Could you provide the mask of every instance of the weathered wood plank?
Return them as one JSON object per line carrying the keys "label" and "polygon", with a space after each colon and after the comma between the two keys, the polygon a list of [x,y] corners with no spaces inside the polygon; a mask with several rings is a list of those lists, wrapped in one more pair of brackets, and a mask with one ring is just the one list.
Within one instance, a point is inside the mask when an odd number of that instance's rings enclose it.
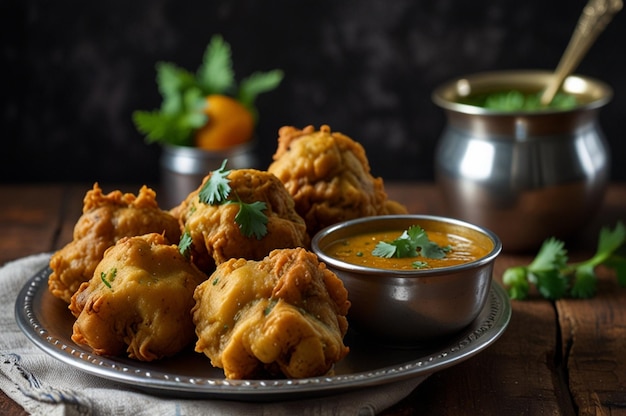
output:
{"label": "weathered wood plank", "polygon": [[26,255],[44,252],[53,250],[54,241],[60,225],[60,214],[62,210],[62,187],[46,185],[33,185],[25,186],[13,185],[9,186],[3,185],[0,190],[0,264]]}

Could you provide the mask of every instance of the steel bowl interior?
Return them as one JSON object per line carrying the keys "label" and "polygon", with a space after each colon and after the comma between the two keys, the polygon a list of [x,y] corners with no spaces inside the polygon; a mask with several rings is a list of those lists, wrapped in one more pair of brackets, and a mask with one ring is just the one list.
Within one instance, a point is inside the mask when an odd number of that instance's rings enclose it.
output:
{"label": "steel bowl interior", "polygon": [[[312,249],[322,261],[336,268],[376,276],[393,274],[404,277],[415,277],[448,274],[459,270],[470,269],[493,261],[501,251],[502,245],[498,236],[490,230],[458,219],[429,215],[383,215],[354,219],[332,225],[318,232],[312,239]],[[414,224],[418,224],[427,231],[437,231],[462,236],[487,249],[488,254],[471,262],[453,266],[433,269],[407,270],[387,270],[351,264],[328,255],[325,251],[333,242],[366,232],[373,232],[397,229],[405,229]]]}

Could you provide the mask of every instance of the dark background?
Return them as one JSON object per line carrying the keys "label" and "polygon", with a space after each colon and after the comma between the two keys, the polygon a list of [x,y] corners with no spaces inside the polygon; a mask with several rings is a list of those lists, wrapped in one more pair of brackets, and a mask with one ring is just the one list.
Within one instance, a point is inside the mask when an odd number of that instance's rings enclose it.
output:
{"label": "dark background", "polygon": [[[445,122],[442,111],[430,101],[433,88],[453,77],[485,70],[538,68],[554,69],[587,0],[468,1],[456,0],[283,0],[279,1],[223,0],[190,2],[177,0],[89,1],[0,0],[0,47],[2,63],[0,182],[50,181],[151,182],[158,180],[159,146],[146,144],[131,122],[132,111],[156,109],[162,100],[156,88],[154,63],[168,60],[195,72],[210,36],[220,33],[231,45],[238,80],[256,70],[284,69],[287,77],[276,91],[262,95],[257,102],[261,116],[258,128],[260,168],[266,168],[276,147],[277,129],[284,125],[298,126],[329,124],[333,130],[342,132],[364,144],[374,174],[387,180],[432,179],[434,146]],[[612,151],[612,179],[626,181],[626,140],[621,129],[626,118],[626,11],[620,12],[598,40],[576,72],[604,80],[615,89],[614,99],[601,113],[600,119]]]}

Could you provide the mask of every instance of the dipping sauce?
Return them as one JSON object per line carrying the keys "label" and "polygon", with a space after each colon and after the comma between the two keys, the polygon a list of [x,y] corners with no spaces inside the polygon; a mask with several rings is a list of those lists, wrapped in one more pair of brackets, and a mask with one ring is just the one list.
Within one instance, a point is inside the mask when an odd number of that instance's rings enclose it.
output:
{"label": "dipping sauce", "polygon": [[[394,257],[388,258],[376,256],[371,253],[380,241],[389,242],[398,238],[405,230],[389,230],[360,234],[335,241],[325,248],[324,252],[330,256],[355,265],[381,269],[406,270],[419,270],[448,267],[470,262],[478,259],[488,254],[489,250],[464,237],[439,231],[426,231],[429,240],[437,244],[441,247],[450,247],[444,258],[438,259],[430,258],[419,255],[410,257]],[[415,261],[427,264],[419,268],[414,266]]]}

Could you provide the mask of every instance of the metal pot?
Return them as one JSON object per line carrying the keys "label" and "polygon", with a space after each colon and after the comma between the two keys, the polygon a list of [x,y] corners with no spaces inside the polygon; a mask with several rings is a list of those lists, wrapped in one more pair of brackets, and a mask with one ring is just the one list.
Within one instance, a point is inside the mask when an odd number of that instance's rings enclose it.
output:
{"label": "metal pot", "polygon": [[209,151],[194,147],[178,146],[163,144],[160,162],[160,174],[159,203],[161,207],[168,209],[177,205],[185,199],[189,193],[198,188],[207,174],[220,167],[224,159],[228,159],[227,168],[232,169],[255,168],[257,164],[256,155],[254,151],[254,142],[249,142],[221,151]]}
{"label": "metal pot", "polygon": [[598,80],[579,76],[569,76],[563,84],[564,92],[575,95],[579,103],[574,109],[505,112],[459,103],[460,99],[469,95],[514,89],[531,92],[544,89],[553,73],[543,71],[502,71],[477,74],[453,80],[437,88],[433,94],[433,101],[445,111],[447,124],[440,138],[435,157],[435,176],[449,208],[449,215],[477,224],[492,230],[499,236],[506,251],[536,250],[547,237],[567,239],[592,219],[602,200],[609,175],[610,153],[597,119],[599,110],[611,100],[612,89]]}

